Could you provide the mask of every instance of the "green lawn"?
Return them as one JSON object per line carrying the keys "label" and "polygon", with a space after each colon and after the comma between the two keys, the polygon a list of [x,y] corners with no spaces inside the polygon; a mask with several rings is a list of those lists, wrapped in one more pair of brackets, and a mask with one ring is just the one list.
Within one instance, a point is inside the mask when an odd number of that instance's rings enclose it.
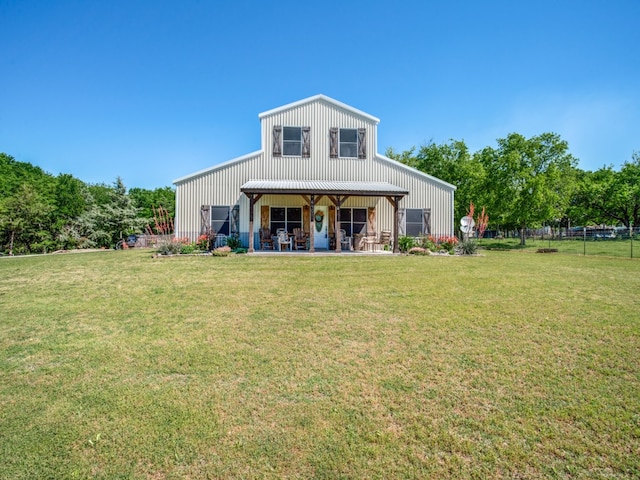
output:
{"label": "green lawn", "polygon": [[0,259],[0,479],[129,478],[152,479],[185,478],[639,478],[640,471],[640,260],[488,251],[479,257],[345,256],[261,256],[152,258],[149,251],[134,250],[39,257]]}

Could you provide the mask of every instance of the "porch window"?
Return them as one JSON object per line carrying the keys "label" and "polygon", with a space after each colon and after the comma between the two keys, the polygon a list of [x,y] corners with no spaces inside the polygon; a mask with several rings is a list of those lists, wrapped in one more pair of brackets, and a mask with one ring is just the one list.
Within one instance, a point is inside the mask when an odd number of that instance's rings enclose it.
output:
{"label": "porch window", "polygon": [[229,236],[230,230],[230,208],[227,206],[211,206],[211,229],[213,234],[220,234]]}
{"label": "porch window", "polygon": [[367,230],[367,208],[340,208],[340,228],[346,231],[346,236],[350,237],[355,234],[366,234]]}
{"label": "porch window", "polygon": [[302,228],[302,208],[298,207],[271,207],[270,212],[270,226],[271,234],[275,235],[278,229],[284,229],[292,235],[294,228]]}

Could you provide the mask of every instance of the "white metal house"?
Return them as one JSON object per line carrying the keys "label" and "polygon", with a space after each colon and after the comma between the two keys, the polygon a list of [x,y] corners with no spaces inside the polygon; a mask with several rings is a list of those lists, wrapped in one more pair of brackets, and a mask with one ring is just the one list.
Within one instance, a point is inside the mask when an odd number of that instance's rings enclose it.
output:
{"label": "white metal house", "polygon": [[292,234],[295,228],[305,230],[308,236],[307,248],[311,251],[334,248],[339,252],[344,246],[340,235],[352,238],[390,231],[394,240],[403,235],[417,236],[423,234],[452,235],[454,230],[453,205],[455,186],[421,172],[377,153],[377,118],[323,95],[317,95],[259,114],[261,129],[261,150],[174,180],[176,187],[176,207],[175,226],[176,236],[194,238],[203,233],[208,233],[238,236],[250,252],[261,245],[259,231],[274,233],[281,228]]}

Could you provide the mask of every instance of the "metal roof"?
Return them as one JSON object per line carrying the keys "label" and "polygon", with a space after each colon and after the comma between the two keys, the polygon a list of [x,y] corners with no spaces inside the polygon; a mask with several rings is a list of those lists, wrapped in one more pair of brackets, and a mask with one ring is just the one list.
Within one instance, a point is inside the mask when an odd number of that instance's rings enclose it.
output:
{"label": "metal roof", "polygon": [[245,193],[280,194],[313,194],[336,195],[365,196],[403,196],[409,194],[408,190],[386,182],[368,182],[334,181],[317,180],[313,181],[297,180],[250,180],[241,186],[241,191]]}

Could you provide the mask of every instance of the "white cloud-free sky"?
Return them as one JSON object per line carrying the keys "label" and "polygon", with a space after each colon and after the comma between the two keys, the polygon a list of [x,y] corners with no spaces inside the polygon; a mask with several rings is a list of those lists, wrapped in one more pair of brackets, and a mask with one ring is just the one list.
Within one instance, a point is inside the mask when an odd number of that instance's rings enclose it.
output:
{"label": "white cloud-free sky", "polygon": [[89,183],[111,183],[120,175],[128,187],[154,188],[170,185],[172,180],[261,148],[258,113],[321,93],[380,118],[378,150],[403,150],[432,140],[438,143],[463,138],[472,152],[495,144],[495,140],[515,131],[527,136],[556,131],[568,144],[582,169],[592,170],[611,164],[618,167],[640,148],[640,0],[563,0],[341,1],[305,2],[158,0],[92,2],[64,0],[0,0],[0,151],[34,164],[53,174],[69,173]]}

